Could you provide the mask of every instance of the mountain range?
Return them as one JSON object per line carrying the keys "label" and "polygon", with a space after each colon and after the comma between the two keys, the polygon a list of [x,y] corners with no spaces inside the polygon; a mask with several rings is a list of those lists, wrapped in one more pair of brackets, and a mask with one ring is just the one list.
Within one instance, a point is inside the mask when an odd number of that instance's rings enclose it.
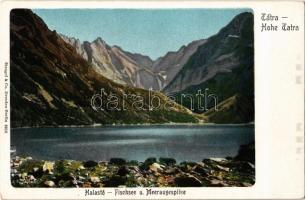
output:
{"label": "mountain range", "polygon": [[[208,38],[194,41],[181,47],[179,50],[170,52],[155,60],[145,55],[129,52],[116,45],[110,46],[100,37],[91,42],[86,41],[82,42],[76,38],[67,36],[50,30],[40,17],[29,10],[23,9],[17,9],[11,11],[11,113],[13,126],[67,125],[71,124],[144,123],[183,122],[197,122],[202,121],[216,123],[246,123],[254,121],[254,63],[253,14],[248,12],[237,15],[231,22],[214,35]],[[138,111],[132,109],[132,100],[126,100],[131,110],[130,112],[122,112],[110,111],[96,112],[89,106],[90,97],[101,88],[107,88],[107,94],[115,94],[122,95],[122,91],[133,94],[149,95],[148,90],[154,90],[153,94],[158,95],[163,103],[171,101],[165,94],[174,94],[177,98],[183,94],[190,94],[195,95],[199,89],[209,88],[210,92],[218,96],[219,107],[218,111],[211,109],[203,113],[195,108],[194,113],[190,111],[192,102],[186,101],[182,102],[178,98],[172,110],[161,110],[153,112]],[[149,106],[149,102],[145,102],[145,107]],[[212,106],[212,102],[208,102],[209,108]]]}
{"label": "mountain range", "polygon": [[[56,31],[51,31],[40,17],[39,17],[30,10],[24,9],[15,9],[11,11],[10,20],[10,50],[11,54],[10,61],[10,75],[11,123],[12,127],[54,126],[65,125],[90,125],[94,124],[155,123],[178,122],[192,122],[197,123],[201,118],[182,106],[172,101],[166,96],[159,92],[152,92],[142,89],[119,84],[107,78],[93,68],[92,65],[79,55],[75,48],[63,40]],[[127,111],[117,110],[110,110],[104,103],[99,111],[93,109],[90,103],[94,95],[99,94],[102,88],[107,98],[111,95],[121,98],[124,94],[144,97],[143,110],[136,109],[133,105],[135,100],[131,98],[124,99],[117,102],[117,108],[125,107]],[[149,96],[156,96],[160,99],[160,103],[163,105],[168,102],[172,102],[172,106],[168,109],[162,108],[158,110],[147,110],[150,107]]]}
{"label": "mountain range", "polygon": [[82,42],[78,39],[60,34],[61,37],[68,43],[74,47],[79,55],[80,55],[92,65],[97,72],[107,77],[115,82],[126,85],[139,88],[155,90],[162,90],[175,76],[181,69],[190,57],[205,40],[194,41],[186,46],[183,46],[177,51],[168,52],[165,56],[161,57],[154,61],[148,56],[137,53],[132,53],[125,51],[120,47],[115,45],[113,46],[108,45],[103,39],[99,37],[91,42],[86,41]]}
{"label": "mountain range", "polygon": [[[199,103],[195,97],[192,102],[187,99],[181,100],[181,95],[190,95],[195,96],[198,90],[207,88],[218,97],[218,103],[227,103],[226,110],[215,112],[211,111],[204,114],[210,117],[211,121],[219,123],[242,123],[249,122],[254,120],[254,62],[253,13],[246,12],[238,15],[227,25],[221,29],[218,33],[206,39],[197,40],[183,46],[177,51],[172,51],[154,61],[147,56],[127,52],[116,46],[110,47],[105,42],[101,43],[111,49],[110,53],[118,49],[123,53],[118,54],[121,58],[109,56],[110,63],[117,63],[116,60],[128,60],[135,64],[128,75],[117,70],[115,74],[122,77],[130,77],[124,80],[133,80],[131,81],[125,81],[120,78],[112,79],[118,82],[132,86],[147,89],[160,90],[164,93],[174,95],[178,103],[198,113],[203,113],[195,106]],[[73,46],[80,52],[84,52],[84,48],[88,42],[80,44],[79,40],[62,36],[65,40]],[[84,58],[94,65],[102,66],[106,66],[105,62],[93,62],[89,59],[86,53],[80,53]],[[120,68],[128,68],[130,62],[120,62],[120,65],[114,64],[109,68],[114,69],[116,68],[112,66],[125,66]],[[97,48],[90,48],[90,53],[97,56],[96,49],[106,49],[102,47]],[[110,79],[106,71],[98,71]],[[213,106],[213,102],[208,102],[209,109]],[[89,44],[95,47],[96,40]],[[138,55],[138,60],[134,59],[134,55]],[[227,117],[228,111],[233,113]],[[96,57],[101,59],[101,56]],[[240,101],[241,98],[245,101]]]}

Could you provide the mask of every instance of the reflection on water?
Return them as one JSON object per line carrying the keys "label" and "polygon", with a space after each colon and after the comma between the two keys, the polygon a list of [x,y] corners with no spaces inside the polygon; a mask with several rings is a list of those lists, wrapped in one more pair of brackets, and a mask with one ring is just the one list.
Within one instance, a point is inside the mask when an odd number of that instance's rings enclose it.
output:
{"label": "reflection on water", "polygon": [[[85,146],[89,146],[96,145],[94,146],[100,145],[104,146],[108,145],[109,146],[116,145],[121,146],[119,145],[124,145],[128,144],[129,145],[133,144],[136,145],[140,145],[150,143],[155,143],[159,141],[156,139],[125,139],[123,140],[115,140],[97,141],[93,141],[79,142],[71,143],[65,142],[67,143],[60,143],[54,146],[59,147],[64,147]],[[160,139],[159,142],[162,142]]]}
{"label": "reflection on water", "polygon": [[217,157],[236,156],[240,144],[245,144],[254,140],[254,128],[252,125],[246,126],[221,126],[217,125],[201,126],[181,126],[121,126],[109,127],[87,128],[38,128],[16,129],[11,129],[11,143],[17,148],[17,154],[25,154],[40,159],[47,159],[52,160],[63,159],[86,160],[108,160],[114,157],[119,157],[131,160],[131,159],[142,161],[149,157],[172,157],[179,161],[189,160],[192,161],[198,161],[210,157]]}

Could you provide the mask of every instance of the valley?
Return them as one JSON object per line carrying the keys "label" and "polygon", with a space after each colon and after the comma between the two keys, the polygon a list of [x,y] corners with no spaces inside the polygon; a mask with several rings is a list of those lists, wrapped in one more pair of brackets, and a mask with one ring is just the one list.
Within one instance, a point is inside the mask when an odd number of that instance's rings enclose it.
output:
{"label": "valley", "polygon": [[[91,42],[86,41],[82,42],[78,39],[58,33],[55,30],[51,31],[41,18],[30,10],[12,10],[11,21],[11,78],[11,114],[13,127],[39,126],[80,125],[123,123],[198,123],[199,121],[207,123],[249,123],[254,121],[254,58],[253,35],[253,14],[248,12],[242,13],[233,18],[231,22],[214,35],[208,38],[197,40],[183,46],[176,51],[171,51],[155,60],[145,55],[129,52],[116,45],[110,46],[100,36]],[[106,98],[115,96],[120,97],[127,93],[135,96],[142,96],[141,101],[131,98],[126,98],[121,101],[112,98],[112,106],[120,107],[124,106],[128,112],[123,112],[119,109],[111,109],[104,104],[98,112],[91,106],[92,98],[103,89]],[[181,96],[191,95],[196,96],[198,90],[207,90],[214,95],[221,110],[211,109],[216,104],[213,98],[206,102],[203,110],[194,105],[202,104],[196,97],[190,102],[187,98],[182,101]],[[170,108],[155,109],[151,112],[146,112],[150,106],[149,97],[152,94],[158,98],[158,104],[171,104]],[[142,109],[135,109],[134,104],[138,103]]]}
{"label": "valley", "polygon": [[[149,33],[157,47],[156,53],[163,53],[159,58],[152,52],[156,59],[138,52],[128,51],[117,45],[111,45],[100,36],[90,41],[81,41],[77,31],[75,35],[64,35],[31,9],[12,9],[10,15],[10,89],[7,97],[10,101],[6,105],[10,106],[10,113],[6,113],[11,125],[7,129],[10,139],[10,178],[12,187],[91,188],[114,187],[250,187],[255,183],[254,66],[254,54],[253,13],[234,9],[212,10],[208,9],[185,11],[186,16],[196,16],[197,24],[185,22],[196,30],[201,25],[200,34],[214,24],[209,17],[201,18],[196,14],[212,14],[226,19],[206,37],[202,33],[202,39],[181,40],[184,30],[191,32],[189,28],[177,25],[181,11],[166,10],[161,25],[153,28],[154,20],[159,19],[159,11],[153,20],[143,20],[149,11],[127,9],[128,18],[135,20],[122,27],[122,10],[84,9],[64,9],[40,10],[42,14],[51,11],[50,16],[64,28],[81,28],[87,36],[96,30],[98,20],[110,19],[105,26],[100,26],[99,32],[110,28],[113,34],[122,34],[123,42],[135,36],[131,42],[144,45],[137,39],[141,37],[140,30],[149,26]],[[178,46],[187,42],[175,51],[160,51],[161,43],[172,39],[175,34],[179,39],[170,41]],[[67,18],[54,16],[53,12],[74,16],[71,21]],[[150,36],[143,36],[149,46],[153,50]],[[94,24],[94,29],[85,29],[89,23]],[[167,34],[165,29],[174,30],[173,35]],[[147,195],[159,192],[148,189]],[[87,196],[94,190],[86,190]],[[223,13],[231,14],[224,18]],[[162,37],[156,38],[160,31]],[[84,19],[80,13],[87,15]],[[118,29],[113,23],[119,24]],[[98,190],[94,195],[100,195]],[[127,34],[127,29],[132,31]]]}

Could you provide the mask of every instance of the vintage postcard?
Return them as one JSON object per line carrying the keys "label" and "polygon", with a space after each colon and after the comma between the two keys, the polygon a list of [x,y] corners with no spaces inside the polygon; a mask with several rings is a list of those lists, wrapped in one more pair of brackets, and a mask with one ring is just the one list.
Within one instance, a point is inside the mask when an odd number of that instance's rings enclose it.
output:
{"label": "vintage postcard", "polygon": [[242,2],[212,2],[126,2],[25,2],[3,1],[1,5],[1,17],[5,30],[1,35],[1,93],[2,97],[1,118],[1,198],[6,199],[172,199],[228,198],[299,198],[304,195],[304,155],[303,151],[304,119],[304,4],[300,2]]}

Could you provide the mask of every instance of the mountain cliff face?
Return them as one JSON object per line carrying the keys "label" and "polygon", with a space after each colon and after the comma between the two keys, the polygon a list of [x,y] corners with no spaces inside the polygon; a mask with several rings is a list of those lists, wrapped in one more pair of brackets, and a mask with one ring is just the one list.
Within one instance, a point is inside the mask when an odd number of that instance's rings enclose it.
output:
{"label": "mountain cliff face", "polygon": [[157,59],[153,64],[153,71],[158,74],[163,75],[162,76],[164,80],[162,89],[169,84],[172,80],[183,67],[192,55],[194,54],[198,47],[206,42],[207,41],[203,39],[201,40],[193,41],[186,46],[182,46],[178,51],[174,52],[169,52],[164,56]]}
{"label": "mountain cliff face", "polygon": [[[203,44],[199,46],[197,50],[190,58],[169,84],[163,90],[167,92],[176,92],[181,91],[190,86],[200,84],[212,78],[219,73],[230,73],[235,68],[240,65],[253,64],[253,58],[242,56],[253,49],[253,17],[252,13],[242,13],[235,17],[228,25],[223,28],[215,35],[207,39]],[[245,52],[242,50],[249,50]]]}
{"label": "mountain cliff face", "polygon": [[201,45],[206,41],[204,40],[199,40],[191,42],[187,46],[183,46],[177,51],[172,51],[154,61],[147,56],[136,53],[130,53],[117,46],[110,46],[100,38],[98,38],[91,43],[87,42],[81,43],[78,39],[60,34],[61,37],[75,48],[78,54],[91,63],[96,71],[118,83],[140,88],[156,90],[162,90],[175,76],[179,72],[190,57],[197,49]]}
{"label": "mountain cliff face", "polygon": [[[191,109],[191,103],[198,104],[196,97],[194,102],[186,100],[180,101],[182,94],[196,94],[198,90],[204,90],[208,88],[210,93],[217,95],[219,105],[222,109],[216,111],[211,110],[205,113],[206,116],[210,116],[210,121],[218,123],[241,123],[252,122],[254,119],[254,52],[253,17],[253,13],[242,13],[237,16],[226,26],[215,35],[207,39],[205,43],[199,46],[197,50],[190,58],[169,84],[164,88],[164,92],[176,94],[179,103]],[[210,101],[207,106],[211,107],[214,105]],[[195,107],[195,112],[199,112]]]}
{"label": "mountain cliff face", "polygon": [[[150,104],[147,97],[152,94],[159,97],[162,105],[170,101],[164,94],[156,92],[149,94],[147,90],[127,87],[111,81],[95,71],[90,64],[98,61],[94,53],[89,53],[83,49],[94,49],[103,56],[97,58],[107,61],[111,64],[110,56],[117,56],[117,62],[121,63],[126,60],[130,61],[130,65],[118,66],[117,70],[126,70],[126,74],[130,73],[136,65],[122,55],[118,56],[121,52],[117,47],[109,47],[99,39],[91,44],[85,43],[83,48],[75,48],[75,46],[81,45],[79,41],[74,40],[75,45],[72,46],[64,41],[55,31],[50,31],[44,22],[36,15],[29,10],[25,9],[15,9],[11,11],[10,20],[10,36],[11,40],[10,47],[11,54],[10,66],[11,80],[10,84],[11,114],[11,127],[38,126],[79,125],[85,125],[97,123],[105,124],[114,123],[153,123],[176,122],[195,122],[199,120],[187,109],[175,103],[167,110],[162,108],[158,110],[148,111]],[[90,103],[93,95],[100,93],[101,89],[104,89],[105,96],[102,98],[109,98],[110,94],[121,98],[125,94],[142,96],[144,98],[143,105],[144,110],[133,109],[134,99],[127,98],[117,102],[117,107],[122,107],[122,103],[128,111],[116,110],[111,110],[103,104],[102,110],[98,111],[93,110]],[[139,55],[135,55],[134,59],[149,64],[149,60],[143,61]],[[85,59],[87,55],[91,63],[88,63]]]}
{"label": "mountain cliff face", "polygon": [[91,42],[86,41],[82,43],[77,39],[68,37],[64,35],[60,35],[65,41],[73,46],[76,50],[79,55],[80,55],[92,65],[97,72],[110,79],[118,83],[134,87],[147,89],[160,90],[162,86],[162,77],[157,73],[153,72],[151,68],[154,62],[147,56],[135,53],[131,53],[124,50],[117,46],[110,46],[103,40],[100,37],[95,40]]}

